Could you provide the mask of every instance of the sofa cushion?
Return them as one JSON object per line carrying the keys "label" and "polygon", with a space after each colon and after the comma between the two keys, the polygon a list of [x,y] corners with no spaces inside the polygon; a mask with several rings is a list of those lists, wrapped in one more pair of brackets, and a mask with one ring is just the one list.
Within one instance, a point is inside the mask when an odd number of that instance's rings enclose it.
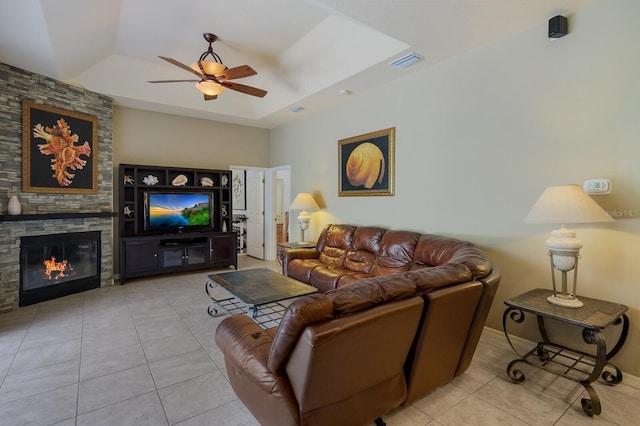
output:
{"label": "sofa cushion", "polygon": [[357,272],[370,273],[376,259],[376,254],[365,250],[349,250],[346,254],[343,264],[345,268],[351,271]]}
{"label": "sofa cushion", "polygon": [[339,278],[338,282],[336,284],[336,288],[340,288],[344,286],[360,280],[363,279],[367,278],[371,278],[370,274],[354,272],[353,272],[346,274]]}
{"label": "sofa cushion", "polygon": [[420,294],[428,293],[431,290],[453,284],[467,282],[473,280],[473,274],[467,266],[459,263],[449,263],[435,267],[428,267],[408,272],[404,276],[414,281]]}
{"label": "sofa cushion", "polygon": [[384,276],[366,278],[344,286],[338,289],[332,290],[324,294],[333,301],[333,312],[334,316],[349,314],[373,307],[394,300],[399,300],[416,295],[417,288],[416,283],[412,280],[400,275]]}
{"label": "sofa cushion", "polygon": [[273,339],[268,360],[268,366],[271,371],[278,372],[283,370],[293,348],[297,342],[300,335],[307,326],[316,323],[327,320],[332,317],[333,304],[331,299],[322,294],[313,294],[298,299],[291,303],[285,312]]}
{"label": "sofa cushion", "polygon": [[348,251],[340,247],[334,247],[326,245],[320,253],[319,260],[323,263],[329,265],[335,265],[342,266],[346,257]]}
{"label": "sofa cushion", "polygon": [[321,253],[328,247],[340,248],[347,251],[351,246],[351,242],[353,238],[356,228],[354,225],[327,225],[320,234],[315,248]]}
{"label": "sofa cushion", "polygon": [[492,267],[490,262],[484,253],[475,245],[467,241],[463,241],[449,237],[430,234],[423,234],[420,238],[415,249],[414,262],[419,265],[435,266],[447,263],[461,263],[467,266],[470,270],[475,278],[483,278],[489,275]]}
{"label": "sofa cushion", "polygon": [[287,276],[295,279],[305,283],[310,283],[310,275],[312,270],[317,267],[324,265],[325,264],[318,259],[295,259],[287,262]]}
{"label": "sofa cushion", "polygon": [[353,239],[350,247],[355,250],[363,250],[374,254],[378,252],[380,242],[383,236],[388,231],[385,228],[368,226],[363,226],[356,228]]}
{"label": "sofa cushion", "polygon": [[322,265],[313,269],[310,274],[310,283],[311,283],[322,292],[326,292],[337,287],[337,284],[341,277],[347,274],[351,273],[351,271],[340,266],[336,265]]}
{"label": "sofa cushion", "polygon": [[411,267],[417,242],[421,234],[413,231],[390,230],[383,235],[380,243],[380,247],[376,261],[370,273],[375,276],[393,274],[408,271]]}

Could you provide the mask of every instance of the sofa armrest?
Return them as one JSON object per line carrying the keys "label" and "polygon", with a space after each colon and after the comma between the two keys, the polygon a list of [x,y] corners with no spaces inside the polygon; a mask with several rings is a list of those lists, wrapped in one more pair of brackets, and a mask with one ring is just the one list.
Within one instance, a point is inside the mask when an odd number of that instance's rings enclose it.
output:
{"label": "sofa armrest", "polygon": [[297,259],[315,259],[319,258],[320,254],[315,248],[293,248],[285,250],[285,257],[286,261]]}
{"label": "sofa armrest", "polygon": [[288,276],[288,265],[290,261],[297,259],[318,259],[321,253],[314,248],[293,248],[284,250],[283,263],[283,272],[285,276]]}
{"label": "sofa armrest", "polygon": [[265,392],[269,393],[272,389],[274,383],[281,379],[268,368],[268,359],[273,339],[272,335],[263,329],[251,319],[245,315],[232,315],[221,322],[215,331],[215,342],[224,354],[225,361],[227,367],[242,371],[244,376],[249,378]]}
{"label": "sofa armrest", "polygon": [[290,383],[286,374],[271,371],[268,367],[268,357],[273,338],[272,330],[264,330],[248,317],[244,315],[234,315],[223,320],[216,329],[215,338],[216,343],[224,355],[228,378],[235,393],[252,414],[265,425],[282,425],[293,424],[291,419],[298,419],[298,405]]}

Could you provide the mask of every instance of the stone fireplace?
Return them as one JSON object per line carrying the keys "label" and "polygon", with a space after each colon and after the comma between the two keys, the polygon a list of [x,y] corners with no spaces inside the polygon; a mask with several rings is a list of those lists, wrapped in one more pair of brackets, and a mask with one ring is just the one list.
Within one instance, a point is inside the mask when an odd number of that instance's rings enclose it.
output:
{"label": "stone fireplace", "polygon": [[[0,113],[3,130],[0,134],[0,313],[27,305],[22,303],[21,281],[25,279],[20,268],[23,244],[31,242],[31,237],[96,232],[100,235],[97,251],[100,255],[97,277],[98,285],[102,287],[114,284],[113,273],[113,229],[114,225],[112,128],[113,116],[113,102],[111,98],[37,74],[0,63],[0,74],[4,83],[0,86]],[[88,194],[41,192],[22,192],[22,100],[27,100],[97,117],[98,128],[97,153],[97,192]],[[22,214],[17,216],[7,216],[7,193],[16,191],[22,207]],[[87,252],[84,246],[76,247],[76,251]],[[77,277],[78,271],[70,258]],[[65,281],[64,286],[76,286]],[[55,255],[57,262],[61,262],[59,255]]]}
{"label": "stone fireplace", "polygon": [[20,291],[19,306],[26,306],[48,300],[100,287],[100,264],[101,232],[86,232],[55,234],[25,237],[20,238]]}

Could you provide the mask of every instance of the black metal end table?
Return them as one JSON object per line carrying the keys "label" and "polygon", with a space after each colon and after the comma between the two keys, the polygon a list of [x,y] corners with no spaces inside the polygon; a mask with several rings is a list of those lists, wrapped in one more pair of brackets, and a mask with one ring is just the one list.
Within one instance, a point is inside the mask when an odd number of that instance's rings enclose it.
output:
{"label": "black metal end table", "polygon": [[[590,416],[601,414],[601,405],[598,395],[590,384],[600,377],[609,385],[616,385],[622,381],[622,373],[618,367],[608,361],[617,354],[624,344],[628,334],[629,320],[626,314],[628,308],[624,305],[580,296],[580,300],[585,304],[580,308],[571,308],[558,306],[547,302],[547,297],[553,294],[551,290],[535,289],[505,301],[507,307],[503,315],[503,327],[505,335],[512,349],[519,357],[510,362],[506,371],[514,383],[521,383],[526,379],[522,371],[514,367],[519,363],[525,363],[580,383],[590,396],[581,400],[583,411]],[[587,344],[595,345],[596,351],[595,355],[552,342],[545,327],[545,318],[556,320],[582,328],[582,338]],[[517,323],[523,323],[526,312],[536,316],[538,328],[542,340],[533,348],[525,354],[519,354],[509,337],[507,326],[508,318]],[[613,348],[607,353],[605,338],[603,334],[604,329],[610,326],[618,326],[622,324],[619,337]]]}

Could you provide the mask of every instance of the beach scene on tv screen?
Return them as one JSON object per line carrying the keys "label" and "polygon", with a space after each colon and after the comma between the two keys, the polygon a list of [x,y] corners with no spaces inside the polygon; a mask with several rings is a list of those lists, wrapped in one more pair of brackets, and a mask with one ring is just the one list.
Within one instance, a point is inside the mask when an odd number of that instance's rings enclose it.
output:
{"label": "beach scene on tv screen", "polygon": [[149,194],[148,206],[149,224],[150,228],[163,227],[173,227],[203,225],[205,226],[210,224],[210,194]]}

